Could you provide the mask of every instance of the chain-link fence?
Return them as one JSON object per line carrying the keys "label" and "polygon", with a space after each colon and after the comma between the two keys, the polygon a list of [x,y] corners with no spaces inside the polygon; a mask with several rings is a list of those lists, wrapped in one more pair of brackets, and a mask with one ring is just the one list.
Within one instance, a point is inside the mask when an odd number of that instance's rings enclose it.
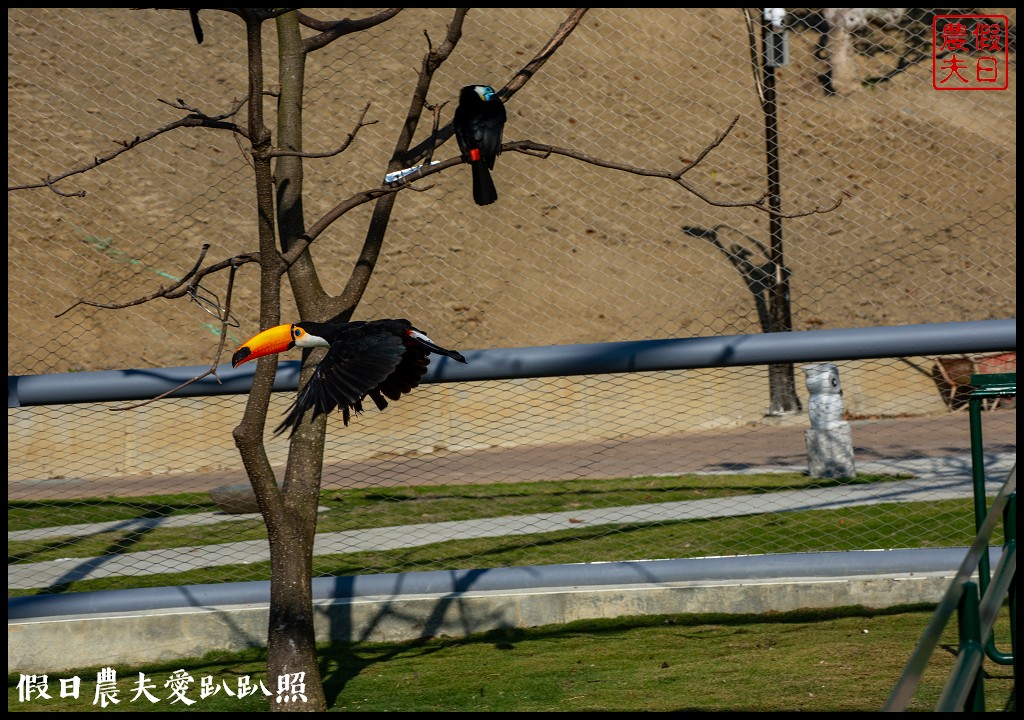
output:
{"label": "chain-link fence", "polygon": [[[740,10],[592,9],[561,49],[509,102],[505,141],[530,139],[643,170],[634,174],[561,157],[502,153],[494,171],[500,201],[483,209],[471,202],[468,167],[458,166],[400,193],[377,269],[355,317],[408,317],[442,344],[459,350],[758,333],[767,329],[775,279],[785,277],[791,330],[870,327],[1015,317],[1015,52],[1006,54],[1007,90],[959,92],[935,88],[931,14],[895,15],[829,32],[819,12],[789,13],[788,64],[775,71],[782,211],[801,215],[772,228],[767,213],[750,205],[767,191],[766,113],[757,90],[746,17]],[[1015,370],[1015,352],[997,356],[915,357],[838,362],[861,482],[878,488],[866,505],[819,511],[836,482],[807,476],[806,393],[797,367],[798,408],[770,414],[768,371],[755,367],[428,385],[381,412],[329,421],[316,573],[323,574],[814,550],[966,544],[972,535],[964,385],[972,372]],[[185,128],[147,137],[195,109],[212,116],[230,111],[246,91],[244,31],[237,17],[204,9],[201,46],[181,10],[9,9],[9,186],[45,185],[9,192],[8,373],[13,376],[210,364],[219,342],[217,321],[198,303],[158,300],[113,310],[75,303],[123,304],[147,296],[187,273],[207,242],[209,261],[256,249],[254,193],[246,147],[227,132]],[[244,499],[245,478],[231,436],[245,397],[169,399],[128,411],[104,404],[9,408],[9,592],[41,592],[267,578],[265,529],[257,516],[227,513],[217,487]],[[385,24],[343,38],[310,56],[304,113],[307,152],[325,152],[341,145],[368,103],[367,121],[345,153],[305,162],[305,211],[314,220],[344,198],[381,184],[424,52],[444,36],[451,9],[407,9]],[[461,85],[483,81],[499,87],[549,39],[568,11],[537,8],[472,10],[457,50],[437,74],[428,99],[449,122]],[[325,288],[341,290],[364,238],[372,205],[363,205],[336,222],[312,247]],[[961,496],[926,504],[883,504],[896,483],[941,461],[958,463]],[[228,350],[258,331],[258,271],[246,265],[237,280]],[[737,516],[738,498],[781,492],[810,493],[805,511]],[[1015,454],[1015,404],[1006,402],[985,417],[992,453]],[[649,505],[709,501],[708,518],[650,519]],[[525,518],[518,536],[455,529],[449,522],[494,529],[502,518]],[[736,119],[735,127],[684,177],[695,193],[664,177],[695,161]],[[401,540],[368,545],[360,539],[385,527]],[[224,298],[223,276],[202,283],[208,297]],[[293,397],[282,392],[271,405],[271,426]],[[283,465],[287,443],[270,439],[271,459]],[[623,510],[605,523],[587,513],[604,507]],[[840,41],[849,44],[842,77],[835,71]],[[1012,30],[1014,9],[978,12],[1008,18]],[[283,320],[298,320],[287,297]],[[458,153],[450,141],[434,159]]]}

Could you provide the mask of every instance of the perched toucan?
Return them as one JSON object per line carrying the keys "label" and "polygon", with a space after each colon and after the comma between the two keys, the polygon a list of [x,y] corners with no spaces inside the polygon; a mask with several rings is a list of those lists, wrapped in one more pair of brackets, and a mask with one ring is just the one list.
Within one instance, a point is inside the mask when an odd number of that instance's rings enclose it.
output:
{"label": "perched toucan", "polygon": [[381,320],[324,323],[302,322],[277,326],[261,332],[239,347],[232,357],[232,367],[268,354],[282,352],[294,347],[305,348],[328,347],[328,351],[305,386],[301,389],[283,422],[275,430],[275,436],[288,427],[293,433],[308,410],[313,409],[312,419],[340,408],[345,425],[349,423],[351,412],[362,412],[362,401],[368,394],[380,411],[388,407],[387,399],[397,400],[418,385],[428,366],[430,353],[443,355],[463,363],[467,362],[460,353],[441,347],[405,319],[379,319]]}
{"label": "perched toucan", "polygon": [[474,201],[479,205],[487,205],[497,201],[497,192],[490,173],[494,166],[495,160],[501,149],[503,128],[506,121],[506,109],[493,88],[485,85],[470,85],[461,89],[459,104],[454,115],[453,128],[463,159],[471,164]]}

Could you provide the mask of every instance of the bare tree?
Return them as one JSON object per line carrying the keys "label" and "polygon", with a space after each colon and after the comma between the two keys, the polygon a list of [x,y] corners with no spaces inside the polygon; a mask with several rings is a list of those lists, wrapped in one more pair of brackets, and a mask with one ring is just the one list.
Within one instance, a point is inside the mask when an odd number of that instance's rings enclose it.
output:
{"label": "bare tree", "polygon": [[[251,262],[260,266],[260,324],[263,329],[281,323],[282,280],[286,275],[303,321],[348,320],[359,303],[381,253],[391,214],[401,192],[430,190],[419,181],[464,162],[460,154],[435,162],[432,157],[452,136],[452,125],[440,122],[445,103],[428,103],[433,76],[458,47],[468,9],[454,9],[445,37],[436,47],[428,36],[418,78],[386,172],[402,175],[398,182],[352,191],[322,216],[308,223],[303,206],[303,162],[342,153],[368,123],[369,105],[353,121],[351,132],[341,146],[326,152],[307,152],[303,145],[302,109],[307,57],[340,38],[387,22],[401,11],[396,7],[355,19],[326,20],[292,9],[228,8],[244,21],[248,53],[248,95],[223,114],[211,115],[180,101],[168,103],[186,114],[178,121],[136,136],[81,167],[9,190],[45,187],[68,196],[56,186],[77,174],[93,169],[166,132],[195,126],[231,132],[245,141],[252,163],[258,234],[258,250],[207,263],[205,246],[191,271],[181,281],[125,303],[106,305],[82,299],[78,303],[102,307],[124,307],[158,299],[207,298],[201,282],[216,273],[228,272],[226,300],[215,303],[224,335],[231,318],[231,295],[236,269]],[[326,416],[302,422],[291,437],[284,477],[279,485],[262,440],[278,358],[272,354],[259,360],[243,418],[234,430],[234,438],[267,527],[271,564],[271,595],[268,634],[268,679],[279,684],[293,680],[303,685],[302,702],[272,703],[274,710],[324,711],[328,707],[317,665],[312,596],[312,557],[324,451]],[[502,151],[522,153],[540,160],[555,155],[635,175],[667,180],[711,204],[723,207],[752,207],[774,215],[765,195],[744,200],[724,200],[706,195],[684,177],[727,138],[735,119],[691,161],[681,168],[642,168],[530,140],[505,142]],[[309,248],[328,227],[355,207],[372,202],[374,206],[359,255],[341,292],[332,296],[322,286]],[[498,92],[507,104],[540,70],[582,21],[587,9],[572,9],[540,50]],[[280,91],[268,94],[264,71],[263,25],[276,22]],[[324,350],[306,351],[299,386],[305,385]],[[274,132],[265,123],[264,102],[276,95],[278,124]],[[413,136],[424,121],[432,122],[430,137],[413,148]],[[205,38],[197,9],[189,12],[197,41]],[[216,354],[206,374],[215,374],[224,341]],[[833,210],[815,207],[792,217]],[[245,109],[245,123],[234,120]]]}

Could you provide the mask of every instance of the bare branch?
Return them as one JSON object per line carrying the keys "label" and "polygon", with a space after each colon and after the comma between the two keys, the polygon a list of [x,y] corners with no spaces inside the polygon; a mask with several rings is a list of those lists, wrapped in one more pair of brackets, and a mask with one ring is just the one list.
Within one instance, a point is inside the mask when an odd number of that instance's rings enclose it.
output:
{"label": "bare branch", "polygon": [[[142,407],[167,397],[181,389],[198,381],[212,374],[216,377],[216,367],[218,363],[215,360],[209,369],[198,375],[182,383],[175,387],[149,399],[128,405],[108,408],[112,411],[126,411]],[[220,345],[215,357],[219,360],[220,355],[223,351],[223,347],[225,335],[222,330]]]}
{"label": "bare branch", "polygon": [[[43,180],[50,190],[62,197],[85,197],[87,194],[85,190],[80,190],[72,192],[66,192],[62,191],[55,186],[49,177]],[[17,187],[9,188],[9,190],[18,189]]]}
{"label": "bare branch", "polygon": [[737,115],[729,124],[722,133],[699,153],[697,157],[686,166],[678,173],[680,177],[698,164],[715,148],[719,146],[732,131],[739,119]]}
{"label": "bare branch", "polygon": [[[382,197],[407,189],[407,185],[403,184],[393,187],[382,187],[377,189],[361,191],[342,201],[324,215],[305,233],[298,237],[292,246],[281,256],[284,263],[283,272],[295,262],[315,239],[327,229],[331,224],[351,210],[363,204],[374,201]],[[423,175],[430,174],[443,166],[448,167],[461,163],[461,157],[444,164],[423,168]]]}
{"label": "bare branch", "polygon": [[[224,348],[228,333],[228,328],[231,323],[231,315],[230,308],[236,270],[241,265],[232,261],[230,265],[230,269],[226,292],[225,303],[222,311],[217,318],[221,320],[220,340],[211,365],[206,371],[153,398],[128,405],[110,408],[114,411],[123,411],[138,408],[168,397],[179,390],[205,377],[212,375],[220,381],[217,375],[217,367]],[[204,251],[210,246],[204,246]]]}
{"label": "bare branch", "polygon": [[550,58],[576,28],[582,20],[589,8],[577,8],[572,10],[567,18],[556,30],[554,34],[549,40],[535,55],[498,93],[501,100],[506,100],[514,95]]}
{"label": "bare branch", "polygon": [[[428,48],[423,58],[416,82],[410,97],[409,107],[395,143],[395,147],[387,166],[387,172],[400,171],[407,165],[405,161],[427,102],[428,93],[435,73],[448,59],[460,41],[467,8],[455,8],[444,38],[440,46],[435,49],[428,35]],[[381,194],[373,209],[367,232],[349,278],[340,294],[333,298],[326,298],[322,306],[327,310],[326,314],[337,319],[347,320],[362,296],[375,269],[396,199],[396,188],[388,188],[389,192]],[[322,228],[334,221],[325,216]]]}
{"label": "bare branch", "polygon": [[121,147],[104,155],[98,156],[89,163],[56,176],[48,176],[40,182],[22,185],[9,186],[8,191],[47,187],[65,197],[85,197],[85,191],[78,191],[74,193],[64,193],[57,190],[54,184],[74,175],[82,174],[116,158],[124,152],[173,130],[183,127],[203,127],[228,130],[239,135],[246,136],[246,132],[238,125],[223,121],[227,118],[237,114],[246,103],[247,99],[237,101],[234,108],[226,113],[216,116],[210,116],[190,108],[180,99],[173,103],[162,99],[158,100],[175,108],[189,111],[189,115],[143,135],[138,135],[127,141],[114,141]]}
{"label": "bare branch", "polygon": [[176,299],[188,295],[195,297],[195,292],[203,278],[226,269],[240,267],[251,262],[260,263],[260,253],[244,253],[236,255],[208,266],[196,272],[188,287],[168,291],[162,296],[167,299]]}
{"label": "bare branch", "polygon": [[365,117],[372,104],[368,102],[362,111],[356,123],[356,127],[349,133],[346,139],[340,147],[332,151],[320,153],[312,153],[283,150],[271,150],[269,154],[273,157],[280,157],[284,156],[308,158],[323,158],[335,156],[346,150],[353,142],[360,129],[366,126],[377,124],[377,120],[369,121],[365,121]]}
{"label": "bare branch", "polygon": [[[831,212],[841,205],[843,197],[837,198],[830,207],[824,208],[817,206],[812,210],[787,214],[776,211],[766,204],[767,192],[754,200],[724,201],[711,198],[683,179],[683,175],[691,170],[707,156],[712,150],[723,142],[737,122],[737,116],[721,134],[700,152],[695,160],[690,161],[681,169],[671,170],[644,168],[594,157],[578,151],[542,144],[527,140],[504,143],[501,150],[518,152],[536,157],[546,158],[553,154],[568,157],[593,165],[641,176],[669,179],[708,204],[718,207],[751,207],[782,218],[797,218],[819,213]],[[431,166],[418,174],[409,176],[410,179],[415,179],[432,173],[441,166]]]}
{"label": "bare branch", "polygon": [[[432,105],[428,105],[427,109],[431,110],[433,114],[432,136],[438,136],[441,119],[441,110],[448,104],[447,100],[438,104]],[[424,160],[424,165],[431,166],[433,155],[435,148],[431,145]]]}
{"label": "bare branch", "polygon": [[210,244],[204,244],[201,249],[200,255],[193,267],[186,276],[178,280],[178,282],[168,287],[162,287],[154,293],[145,297],[125,303],[115,304],[103,304],[81,299],[65,310],[54,317],[60,317],[69,312],[76,307],[81,304],[109,309],[121,309],[146,302],[155,298],[165,296],[166,293],[174,290],[189,281],[192,276],[195,275],[210,247]]}
{"label": "bare branch", "polygon": [[[817,206],[812,210],[788,214],[777,213],[767,205],[767,192],[755,199],[735,201],[722,201],[710,197],[683,179],[684,175],[705,159],[709,153],[723,143],[739,120],[737,115],[723,131],[682,168],[674,170],[640,167],[595,157],[579,151],[525,140],[502,144],[502,151],[518,152],[535,157],[546,158],[552,155],[560,155],[589,164],[635,175],[668,179],[708,204],[717,207],[750,207],[785,218],[796,218],[818,213],[832,212],[842,204],[841,196],[828,208]],[[354,208],[388,194],[407,189],[421,191],[429,188],[412,188],[411,183],[463,163],[462,155],[433,163],[429,160],[388,186],[359,192],[342,201],[325,214],[282,255],[285,264],[290,267],[307,247],[335,221]],[[431,108],[435,114],[435,129],[440,108]]]}
{"label": "bare branch", "polygon": [[371,28],[390,19],[398,14],[404,8],[390,8],[369,17],[357,20],[345,19],[334,21],[328,21],[320,20],[301,12],[298,13],[299,22],[304,26],[321,32],[317,35],[303,41],[304,48],[307,53],[320,49],[340,37],[355,32]]}
{"label": "bare branch", "polygon": [[754,9],[750,8],[742,8],[747,29],[748,39],[748,45],[750,53],[751,67],[754,83],[760,101],[763,106],[765,101],[764,94],[764,79],[762,70],[758,55],[758,48],[755,28],[757,22]]}
{"label": "bare branch", "polygon": [[84,299],[80,299],[63,311],[59,313],[54,317],[61,317],[80,305],[115,310],[143,304],[156,299],[177,299],[188,294],[195,297],[200,281],[206,276],[229,267],[233,268],[252,262],[259,262],[259,254],[241,254],[207,267],[201,270],[199,269],[211,245],[204,243],[199,257],[192,269],[183,277],[172,285],[160,288],[152,293],[123,303],[101,303]]}

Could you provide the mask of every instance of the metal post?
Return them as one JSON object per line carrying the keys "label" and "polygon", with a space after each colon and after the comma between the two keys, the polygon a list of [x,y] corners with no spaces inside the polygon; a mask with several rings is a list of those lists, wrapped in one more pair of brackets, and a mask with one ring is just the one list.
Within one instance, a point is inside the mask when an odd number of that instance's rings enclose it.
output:
{"label": "metal post", "polygon": [[979,586],[972,582],[966,582],[959,608],[958,624],[959,636],[959,654],[964,655],[978,655],[982,656],[970,682],[970,688],[964,706],[964,710],[983,712],[985,708],[983,656],[981,639]]}
{"label": "metal post", "polygon": [[[769,207],[772,211],[769,217],[770,244],[769,257],[775,275],[769,289],[769,312],[770,332],[787,332],[792,330],[789,283],[783,252],[781,207],[781,181],[775,74],[775,67],[785,61],[784,52],[779,50],[784,47],[784,13],[778,8],[765,8],[762,15],[763,67],[763,102],[767,164],[767,186]],[[796,390],[793,364],[774,364],[769,366],[769,378],[770,396],[769,415],[798,412],[802,409]]]}
{"label": "metal post", "polygon": [[[969,398],[969,417],[974,511],[977,533],[984,522],[987,514],[986,486],[986,476],[984,464],[984,446],[982,428],[982,404],[987,399],[1012,396],[1016,394],[1015,373],[973,375],[970,380],[973,390]],[[1015,664],[1015,619],[1011,614],[1011,653],[1004,653],[996,648],[994,636],[990,634],[985,643],[985,654],[999,665]],[[987,592],[991,579],[990,559],[986,552],[979,557],[978,569],[980,590],[982,597]],[[1004,532],[1006,538],[1010,538],[1009,531],[1016,533],[1015,514]],[[1015,606],[1015,589],[1010,595]],[[1015,510],[1015,500],[1011,505]]]}

